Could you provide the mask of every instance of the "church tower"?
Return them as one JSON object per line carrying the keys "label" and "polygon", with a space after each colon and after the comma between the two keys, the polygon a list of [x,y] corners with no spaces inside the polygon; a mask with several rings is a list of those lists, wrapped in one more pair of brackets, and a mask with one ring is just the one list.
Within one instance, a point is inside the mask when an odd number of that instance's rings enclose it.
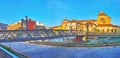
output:
{"label": "church tower", "polygon": [[62,29],[67,30],[68,29],[68,25],[66,25],[70,22],[69,21],[66,17],[62,22]]}
{"label": "church tower", "polygon": [[97,22],[98,26],[100,24],[111,24],[111,18],[106,14],[102,11],[100,11],[99,15],[98,13],[98,18]]}

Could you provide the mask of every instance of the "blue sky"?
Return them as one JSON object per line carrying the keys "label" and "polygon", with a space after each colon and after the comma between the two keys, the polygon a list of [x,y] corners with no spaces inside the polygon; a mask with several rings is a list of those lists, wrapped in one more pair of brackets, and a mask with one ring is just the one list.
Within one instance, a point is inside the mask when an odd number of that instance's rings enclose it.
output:
{"label": "blue sky", "polygon": [[79,20],[84,19],[97,19],[98,12],[102,10],[112,18],[112,23],[115,24],[120,25],[120,0],[0,0],[0,22],[10,24],[10,23],[14,23],[25,17],[26,15],[30,18],[35,20],[39,22],[41,22],[48,26],[53,26],[60,25],[63,19],[66,18],[71,19],[69,20],[75,19]]}

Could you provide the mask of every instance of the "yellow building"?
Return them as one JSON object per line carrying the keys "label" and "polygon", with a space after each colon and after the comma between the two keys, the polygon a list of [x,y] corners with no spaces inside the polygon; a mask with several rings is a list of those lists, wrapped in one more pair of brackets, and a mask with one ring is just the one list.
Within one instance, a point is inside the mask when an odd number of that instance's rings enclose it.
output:
{"label": "yellow building", "polygon": [[67,19],[65,19],[61,22],[63,23],[59,26],[55,26],[50,29],[57,29],[62,30],[60,29],[65,30],[86,30],[84,31],[88,30],[86,28],[86,23],[88,23],[89,27],[90,32],[91,31],[94,31],[93,27],[94,28],[95,28],[97,23],[97,21],[95,20],[71,20],[71,21]]}
{"label": "yellow building", "polygon": [[[63,23],[59,26],[52,27],[51,29],[55,29],[64,30],[80,30],[87,31],[87,27],[90,33],[91,32],[115,32],[120,31],[120,27],[116,25],[111,24],[111,17],[106,14],[102,11],[100,11],[99,15],[98,13],[98,17],[97,21],[96,19],[82,20],[69,20],[66,18],[61,22]],[[88,28],[87,26],[88,24]]]}
{"label": "yellow building", "polygon": [[7,30],[18,30],[22,29],[22,22],[20,20],[19,22],[12,24],[11,24],[7,26]]}
{"label": "yellow building", "polygon": [[120,26],[114,25],[111,23],[111,17],[110,17],[102,11],[98,14],[97,27],[97,31],[100,32],[119,32],[120,30]]}

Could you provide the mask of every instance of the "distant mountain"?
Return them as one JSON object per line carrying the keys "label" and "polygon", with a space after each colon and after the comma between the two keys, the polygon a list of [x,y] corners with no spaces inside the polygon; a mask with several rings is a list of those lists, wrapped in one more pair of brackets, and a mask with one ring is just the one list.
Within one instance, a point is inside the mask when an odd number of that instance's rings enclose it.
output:
{"label": "distant mountain", "polygon": [[0,29],[5,30],[7,29],[8,24],[0,23]]}

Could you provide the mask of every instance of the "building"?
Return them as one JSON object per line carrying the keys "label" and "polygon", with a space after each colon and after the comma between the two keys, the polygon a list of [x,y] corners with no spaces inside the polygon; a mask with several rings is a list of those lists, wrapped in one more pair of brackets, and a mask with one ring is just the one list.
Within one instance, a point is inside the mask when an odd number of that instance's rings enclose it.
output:
{"label": "building", "polygon": [[7,27],[7,30],[18,30],[22,29],[22,22],[20,20],[19,22],[11,24],[10,23]]}
{"label": "building", "polygon": [[102,11],[98,14],[97,27],[97,31],[100,32],[119,32],[120,30],[120,26],[116,25],[113,25],[111,22],[111,17],[106,14]]}
{"label": "building", "polygon": [[29,20],[27,24],[28,24],[28,30],[35,30],[36,28],[36,21],[30,20]]}
{"label": "building", "polygon": [[21,21],[11,24],[10,24],[7,26],[7,30],[35,30],[36,28],[36,21],[29,19],[26,15],[26,18],[25,19],[21,19]]}
{"label": "building", "polygon": [[97,23],[98,22],[94,19],[90,20],[71,20],[71,21],[67,19],[63,20],[61,25],[59,26],[55,26],[50,29],[57,29],[62,30],[60,29],[65,30],[80,30],[87,31],[86,24],[87,22],[89,26],[89,30],[91,31],[95,30],[92,28],[95,28]]}
{"label": "building", "polygon": [[45,25],[43,23],[37,22],[31,19],[26,16],[25,19],[21,19],[21,21],[11,24],[10,23],[7,27],[7,30],[37,30],[46,29]]}
{"label": "building", "polygon": [[46,29],[45,25],[43,23],[37,22],[36,23],[36,28],[37,30]]}
{"label": "building", "polygon": [[87,28],[89,32],[116,32],[120,31],[120,26],[116,25],[113,25],[111,22],[111,17],[106,14],[102,11],[100,11],[99,15],[98,13],[98,18],[96,19],[82,20],[74,20],[76,19],[72,20],[69,20],[66,18],[63,20],[61,25],[52,27],[51,29],[55,29],[62,30],[60,29],[65,30],[80,30],[87,31]]}

